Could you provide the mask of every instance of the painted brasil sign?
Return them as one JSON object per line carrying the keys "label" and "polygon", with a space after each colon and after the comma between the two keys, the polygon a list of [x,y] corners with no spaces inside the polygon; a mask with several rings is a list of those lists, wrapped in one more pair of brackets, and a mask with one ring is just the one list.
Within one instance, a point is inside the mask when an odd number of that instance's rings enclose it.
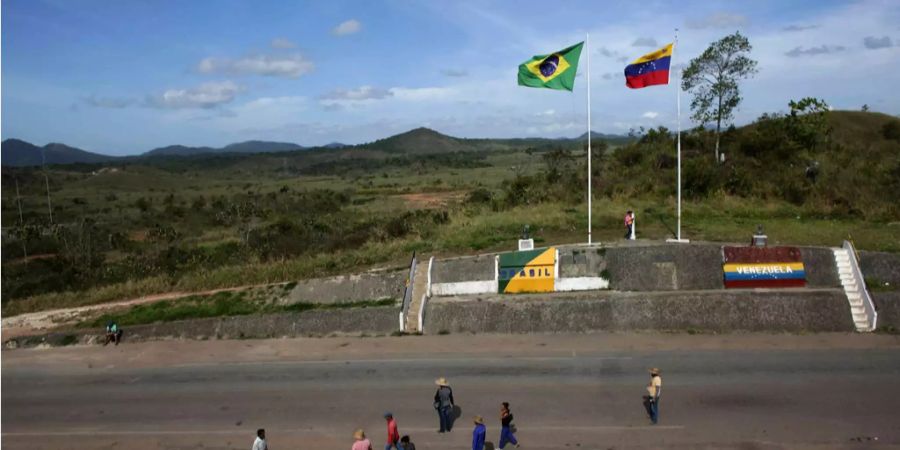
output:
{"label": "painted brasil sign", "polygon": [[543,249],[505,253],[499,255],[498,280],[498,293],[554,292],[555,287],[556,247]]}

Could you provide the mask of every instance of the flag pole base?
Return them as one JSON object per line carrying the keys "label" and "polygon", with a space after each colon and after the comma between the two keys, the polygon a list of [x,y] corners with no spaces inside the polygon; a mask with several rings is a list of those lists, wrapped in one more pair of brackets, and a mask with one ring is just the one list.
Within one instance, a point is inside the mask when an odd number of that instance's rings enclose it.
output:
{"label": "flag pole base", "polygon": [[690,243],[690,240],[686,239],[676,239],[670,238],[665,240],[668,243],[681,243],[683,244]]}

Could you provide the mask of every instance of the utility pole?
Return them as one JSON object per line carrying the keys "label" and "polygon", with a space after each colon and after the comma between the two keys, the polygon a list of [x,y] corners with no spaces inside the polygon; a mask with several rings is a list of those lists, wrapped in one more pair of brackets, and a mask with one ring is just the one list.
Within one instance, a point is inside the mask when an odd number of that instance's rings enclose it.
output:
{"label": "utility pole", "polygon": [[[16,200],[18,208],[19,216],[19,223],[20,229],[24,232],[25,230],[21,202],[17,177],[14,177],[15,186],[16,190]],[[27,248],[27,235],[23,235],[22,238],[23,254],[26,259],[28,257]]]}
{"label": "utility pole", "polygon": [[42,167],[45,179],[46,191],[48,207],[49,215],[50,225],[53,225],[52,207],[50,193],[49,184],[49,180],[45,164],[45,155],[43,147],[42,150]]}

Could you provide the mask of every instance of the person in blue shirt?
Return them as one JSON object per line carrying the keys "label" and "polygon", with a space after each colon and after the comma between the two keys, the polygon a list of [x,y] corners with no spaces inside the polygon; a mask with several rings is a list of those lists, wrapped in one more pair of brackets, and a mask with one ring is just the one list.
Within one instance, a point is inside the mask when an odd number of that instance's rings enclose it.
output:
{"label": "person in blue shirt", "polygon": [[104,346],[110,343],[111,341],[118,345],[121,339],[122,334],[122,330],[120,329],[115,321],[109,321],[106,327],[106,340]]}
{"label": "person in blue shirt", "polygon": [[483,417],[475,415],[474,420],[475,427],[473,431],[473,435],[472,450],[484,450],[485,444],[486,432],[486,428],[483,422]]}

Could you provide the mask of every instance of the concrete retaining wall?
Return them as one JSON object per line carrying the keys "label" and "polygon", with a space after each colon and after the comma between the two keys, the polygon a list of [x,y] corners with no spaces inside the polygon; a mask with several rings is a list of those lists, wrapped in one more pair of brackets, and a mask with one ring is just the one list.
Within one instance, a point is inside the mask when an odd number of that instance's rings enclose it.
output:
{"label": "concrete retaining wall", "polygon": [[451,283],[477,281],[493,281],[495,278],[495,254],[473,256],[439,260],[435,259],[432,271],[432,283]]}
{"label": "concrete retaining wall", "polygon": [[900,254],[896,254],[883,252],[877,252],[859,251],[860,263],[860,268],[865,278],[879,281],[882,283],[887,283],[900,289]]}
{"label": "concrete retaining wall", "polygon": [[286,304],[301,303],[343,303],[382,299],[387,298],[402,299],[408,270],[394,271],[374,272],[304,280],[300,280],[287,296],[284,302]]}
{"label": "concrete retaining wall", "polygon": [[[368,308],[354,308],[314,310],[297,313],[287,313],[187,320],[145,325],[123,326],[125,342],[136,342],[169,339],[228,339],[324,336],[332,334],[352,334],[387,335],[397,330],[398,307],[372,307]],[[70,332],[58,332],[45,335],[13,338],[3,344],[8,348],[31,347],[39,345],[70,345],[74,343],[91,344],[103,342],[102,330],[75,330]]]}
{"label": "concrete retaining wall", "polygon": [[819,247],[800,247],[806,275],[807,286],[812,288],[823,287],[829,288],[842,286],[840,280],[834,256],[833,250],[829,248]]}
{"label": "concrete retaining wall", "polygon": [[825,332],[854,330],[846,298],[840,289],[821,290],[735,290],[712,292],[645,293],[602,292],[544,295],[461,297],[433,299],[428,303],[425,315],[425,332],[432,335],[446,330],[451,333],[468,332],[507,333],[647,330],[694,330],[712,332],[750,331]]}
{"label": "concrete retaining wall", "polygon": [[876,330],[885,330],[895,332],[900,331],[900,291],[890,291],[888,292],[872,292],[872,297],[877,309],[878,318],[877,319]]}
{"label": "concrete retaining wall", "polygon": [[723,277],[721,245],[693,244],[670,244],[667,245],[613,247],[606,251],[607,266],[610,274],[611,289],[623,291],[656,291],[723,289]]}

